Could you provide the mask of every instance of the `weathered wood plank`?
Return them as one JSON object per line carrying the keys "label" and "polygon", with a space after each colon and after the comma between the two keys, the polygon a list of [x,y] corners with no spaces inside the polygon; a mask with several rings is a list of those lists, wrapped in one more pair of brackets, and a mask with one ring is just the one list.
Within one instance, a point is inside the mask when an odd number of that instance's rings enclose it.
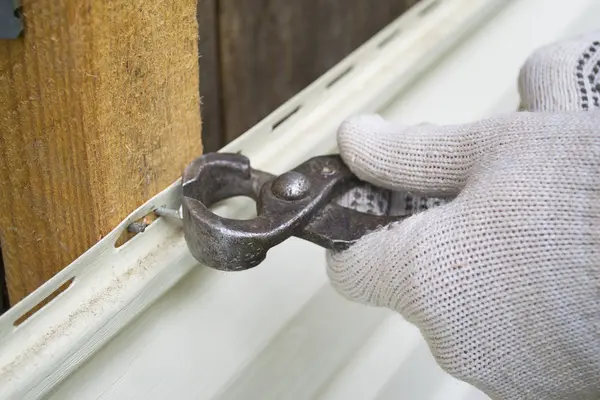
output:
{"label": "weathered wood plank", "polygon": [[416,0],[305,0],[301,1],[279,0],[220,0],[219,21],[223,90],[224,126],[226,141],[230,141],[267,115],[277,107],[313,81],[386,25],[403,13]]}
{"label": "weathered wood plank", "polygon": [[219,38],[217,14],[218,0],[199,0],[197,15],[199,30],[200,79],[200,89],[202,117],[202,137],[204,152],[218,151],[225,143],[221,122],[222,117],[221,104],[221,79],[219,67],[219,53],[218,42]]}
{"label": "weathered wood plank", "polygon": [[4,184],[0,194],[0,232],[9,295],[12,305],[29,293],[99,240],[137,207],[178,178],[185,165],[201,152],[199,102],[198,49],[198,31],[195,0],[168,2],[160,0],[22,0],[25,27],[24,38],[0,43],[0,180]]}

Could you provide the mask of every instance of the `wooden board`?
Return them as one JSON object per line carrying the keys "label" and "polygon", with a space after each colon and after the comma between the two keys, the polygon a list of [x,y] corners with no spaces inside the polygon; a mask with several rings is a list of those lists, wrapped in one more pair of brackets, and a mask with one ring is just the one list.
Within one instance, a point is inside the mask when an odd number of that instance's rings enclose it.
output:
{"label": "wooden board", "polygon": [[0,42],[0,178],[3,185],[0,195],[0,231],[9,297],[12,304],[25,296],[81,254],[113,228],[138,206],[178,178],[186,164],[201,153],[199,102],[198,49],[198,27],[196,19],[196,1],[128,0],[103,1],[81,0],[22,0],[25,33],[23,39]]}
{"label": "wooden board", "polygon": [[217,12],[218,8],[218,0],[198,0],[197,16],[199,28],[200,83],[200,89],[202,117],[202,133],[203,147],[205,152],[217,151],[226,144],[222,129],[221,88],[221,77],[219,67],[219,42]]}
{"label": "wooden board", "polygon": [[[7,294],[6,280],[4,274],[4,267],[2,258],[0,255],[0,315],[2,315],[9,307],[8,292]],[[1,252],[1,247],[0,250]]]}
{"label": "wooden board", "polygon": [[313,81],[416,2],[416,0],[379,0],[375,1],[357,0],[220,0],[219,5],[219,30],[220,40],[224,130],[225,140],[229,142],[266,116],[277,107]]}

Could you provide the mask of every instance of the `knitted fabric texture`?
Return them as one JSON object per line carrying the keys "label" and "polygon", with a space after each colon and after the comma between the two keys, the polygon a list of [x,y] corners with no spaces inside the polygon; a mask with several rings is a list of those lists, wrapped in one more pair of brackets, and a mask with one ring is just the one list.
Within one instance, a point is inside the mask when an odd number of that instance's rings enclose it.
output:
{"label": "knitted fabric texture", "polygon": [[494,399],[599,399],[600,395],[600,112],[598,105],[598,73],[600,33],[596,32],[540,48],[525,62],[518,79],[523,111],[462,125],[440,126],[429,124],[412,127],[395,125],[373,114],[350,118],[339,127],[338,138],[341,156],[359,178],[394,192],[413,193],[431,199],[441,197],[453,199],[421,212],[416,212],[405,220],[369,234],[343,253],[328,252],[328,273],[334,287],[348,299],[396,310],[420,329],[439,365],[456,377],[472,384]]}

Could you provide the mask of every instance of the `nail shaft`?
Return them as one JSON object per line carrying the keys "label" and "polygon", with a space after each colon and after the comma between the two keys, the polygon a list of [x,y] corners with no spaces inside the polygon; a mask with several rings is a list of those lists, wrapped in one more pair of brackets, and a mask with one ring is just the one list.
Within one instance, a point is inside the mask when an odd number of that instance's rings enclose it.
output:
{"label": "nail shaft", "polygon": [[180,210],[176,210],[165,207],[157,207],[154,213],[158,215],[158,216],[172,218],[178,219],[182,219],[181,213]]}

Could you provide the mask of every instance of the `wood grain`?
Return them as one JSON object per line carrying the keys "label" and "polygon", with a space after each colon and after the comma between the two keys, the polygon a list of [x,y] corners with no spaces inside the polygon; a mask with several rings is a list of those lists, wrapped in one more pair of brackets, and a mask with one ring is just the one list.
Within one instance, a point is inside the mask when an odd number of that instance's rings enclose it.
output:
{"label": "wood grain", "polygon": [[217,16],[218,0],[199,0],[197,15],[199,30],[200,79],[200,88],[202,119],[202,137],[204,152],[218,151],[225,143],[225,138],[222,131],[221,86],[221,78],[219,66],[219,48],[218,21]]}
{"label": "wood grain", "polygon": [[36,288],[99,240],[137,207],[178,178],[186,164],[201,153],[199,102],[198,46],[198,27],[196,17],[196,1],[130,0],[99,1],[87,0],[22,0],[25,33],[23,39],[0,42],[0,178],[3,185],[0,194],[0,231],[7,284],[12,305]]}
{"label": "wood grain", "polygon": [[277,107],[313,81],[415,3],[415,0],[379,0],[375,1],[355,0],[220,0],[219,20],[223,91],[224,130],[227,142],[232,140],[267,115]]}
{"label": "wood grain", "polygon": [[[0,255],[0,315],[1,315],[8,310],[9,306],[8,293],[7,294],[6,280],[4,274],[4,267],[2,258]],[[0,250],[1,252],[1,247]]]}

